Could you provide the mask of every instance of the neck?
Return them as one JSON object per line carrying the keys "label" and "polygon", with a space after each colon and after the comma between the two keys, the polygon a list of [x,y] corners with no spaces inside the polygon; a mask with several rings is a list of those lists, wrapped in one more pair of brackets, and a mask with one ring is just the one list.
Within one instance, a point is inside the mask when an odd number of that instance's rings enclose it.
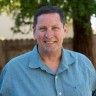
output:
{"label": "neck", "polygon": [[54,61],[60,60],[61,56],[61,48],[59,51],[49,52],[42,50],[38,48],[38,52],[42,59],[45,61],[47,60]]}
{"label": "neck", "polygon": [[41,58],[46,65],[53,71],[56,72],[60,63],[61,57],[61,49],[60,51],[52,52],[45,52],[39,49],[38,48],[39,55],[40,53]]}

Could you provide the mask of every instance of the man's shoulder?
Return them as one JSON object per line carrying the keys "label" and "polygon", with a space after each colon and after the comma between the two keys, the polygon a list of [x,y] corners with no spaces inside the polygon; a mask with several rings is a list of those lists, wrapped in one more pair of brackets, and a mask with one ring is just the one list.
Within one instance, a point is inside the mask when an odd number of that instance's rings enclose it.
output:
{"label": "man's shoulder", "polygon": [[21,66],[27,66],[25,65],[29,63],[29,59],[32,55],[32,51],[31,51],[24,53],[11,59],[6,65],[5,63],[6,69],[7,67],[12,69],[17,68]]}
{"label": "man's shoulder", "polygon": [[88,57],[83,54],[79,52],[74,51],[72,50],[64,49],[65,54],[69,54],[67,55],[74,57],[76,59],[84,59],[89,60]]}
{"label": "man's shoulder", "polygon": [[31,51],[24,53],[13,58],[8,62],[17,62],[20,61],[18,62],[22,61],[20,62],[24,61],[23,62],[27,60],[31,55],[32,51]]}
{"label": "man's shoulder", "polygon": [[76,65],[77,63],[79,67],[86,68],[91,71],[93,68],[94,67],[90,59],[85,55],[81,53],[70,50],[64,49],[66,54],[68,54],[69,57],[74,59]]}
{"label": "man's shoulder", "polygon": [[68,57],[74,59],[74,61],[82,64],[88,65],[90,63],[91,65],[91,62],[89,58],[85,55],[81,53],[70,50],[66,49],[64,49],[64,52],[66,56],[67,59]]}
{"label": "man's shoulder", "polygon": [[85,55],[79,52],[73,51],[74,50],[64,49],[65,53],[69,54],[75,57],[84,58],[88,59],[89,58]]}

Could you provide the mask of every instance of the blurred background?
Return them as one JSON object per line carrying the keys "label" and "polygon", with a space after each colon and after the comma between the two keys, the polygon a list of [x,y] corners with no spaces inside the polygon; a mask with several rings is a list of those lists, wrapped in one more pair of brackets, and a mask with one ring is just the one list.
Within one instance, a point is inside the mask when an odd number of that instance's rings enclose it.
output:
{"label": "blurred background", "polygon": [[96,11],[96,0],[78,0],[80,1],[74,0],[0,0],[0,71],[8,61],[14,57],[24,53],[31,50],[35,44],[35,43],[32,30],[32,22],[34,14],[39,7],[42,6],[47,5],[51,5],[58,6],[64,10],[66,22],[68,29],[68,34],[64,41],[63,46],[68,49],[83,53],[84,54],[90,59],[95,67],[96,67],[96,15],[95,17]]}

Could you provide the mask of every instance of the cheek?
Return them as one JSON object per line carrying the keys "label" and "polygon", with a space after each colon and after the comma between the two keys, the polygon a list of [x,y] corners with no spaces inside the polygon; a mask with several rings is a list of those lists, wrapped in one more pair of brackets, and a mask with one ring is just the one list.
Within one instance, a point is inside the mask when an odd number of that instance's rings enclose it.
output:
{"label": "cheek", "polygon": [[39,38],[39,32],[37,31],[35,31],[34,36],[35,39]]}
{"label": "cheek", "polygon": [[39,34],[35,34],[35,40],[39,41],[43,39],[43,35],[38,33]]}
{"label": "cheek", "polygon": [[61,39],[60,40],[64,39],[64,33],[62,32],[61,34],[60,32],[55,35],[59,38],[57,39]]}

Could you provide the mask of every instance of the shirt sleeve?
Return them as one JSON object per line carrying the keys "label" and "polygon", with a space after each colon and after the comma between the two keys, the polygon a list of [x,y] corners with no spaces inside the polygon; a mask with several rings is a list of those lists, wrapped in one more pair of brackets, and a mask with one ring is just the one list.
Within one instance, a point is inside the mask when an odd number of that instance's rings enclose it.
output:
{"label": "shirt sleeve", "polygon": [[91,61],[87,58],[86,60],[86,64],[89,71],[89,77],[91,90],[94,91],[96,90],[96,70]]}
{"label": "shirt sleeve", "polygon": [[3,80],[4,82],[4,76],[6,72],[6,68],[3,68],[2,72],[1,70],[0,79],[0,96],[4,96],[2,95],[2,91],[4,87],[3,84],[4,84]]}
{"label": "shirt sleeve", "polygon": [[[96,90],[96,68],[95,70],[94,66],[92,66],[90,76],[90,82],[92,86],[92,89],[93,91]],[[92,64],[91,63],[91,65],[92,65]]]}
{"label": "shirt sleeve", "polygon": [[8,76],[10,76],[9,72],[10,73],[8,70],[8,66],[5,66],[2,71],[0,75],[0,96],[11,96],[10,94],[11,82],[10,84],[11,80],[10,82],[11,78]]}
{"label": "shirt sleeve", "polygon": [[93,92],[94,91],[96,90],[96,70],[92,63],[85,55],[81,55],[82,57],[82,61],[83,61],[85,65],[85,69],[86,67],[88,71],[87,70],[88,74],[89,78],[88,77],[89,81],[90,88]]}

